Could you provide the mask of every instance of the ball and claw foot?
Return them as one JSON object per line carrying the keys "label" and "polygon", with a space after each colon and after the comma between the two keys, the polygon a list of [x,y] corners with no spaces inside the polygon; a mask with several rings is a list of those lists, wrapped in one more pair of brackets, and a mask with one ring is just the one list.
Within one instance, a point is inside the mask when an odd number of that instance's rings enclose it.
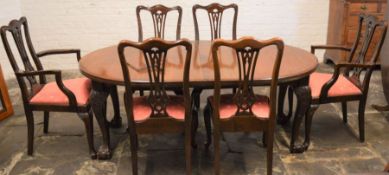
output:
{"label": "ball and claw foot", "polygon": [[97,159],[102,160],[106,160],[111,158],[112,154],[111,155],[111,150],[105,145],[104,145],[100,146],[100,147],[97,154]]}
{"label": "ball and claw foot", "polygon": [[305,152],[308,148],[309,147],[309,143],[304,142],[302,145],[294,146],[290,149],[290,152],[293,153],[301,153]]}

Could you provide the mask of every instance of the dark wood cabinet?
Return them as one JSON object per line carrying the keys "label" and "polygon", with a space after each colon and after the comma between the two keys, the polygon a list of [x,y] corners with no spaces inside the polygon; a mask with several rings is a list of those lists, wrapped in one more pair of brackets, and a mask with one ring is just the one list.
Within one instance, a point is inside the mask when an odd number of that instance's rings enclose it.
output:
{"label": "dark wood cabinet", "polygon": [[[327,40],[327,44],[332,45],[339,45],[351,47],[355,40],[356,34],[358,27],[358,16],[362,13],[373,15],[379,19],[383,21],[387,4],[386,0],[330,0],[329,19]],[[326,50],[324,57],[324,62],[327,63],[331,62],[334,63],[345,60],[347,56],[347,52],[335,50]],[[373,38],[372,44],[375,45],[380,34],[376,34],[378,35]],[[369,50],[366,59],[369,60],[373,53]]]}

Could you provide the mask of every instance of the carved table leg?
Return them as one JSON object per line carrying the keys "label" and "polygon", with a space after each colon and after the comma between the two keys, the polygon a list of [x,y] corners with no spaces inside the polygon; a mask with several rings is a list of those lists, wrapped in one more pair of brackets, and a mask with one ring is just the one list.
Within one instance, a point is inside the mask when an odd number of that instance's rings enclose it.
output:
{"label": "carved table leg", "polygon": [[198,113],[200,109],[200,97],[202,90],[203,89],[195,88],[194,88],[191,95],[192,99],[193,108],[192,111],[192,132],[191,130],[192,136],[192,146],[193,148],[197,148],[196,137],[198,126]]}
{"label": "carved table leg", "polygon": [[293,122],[291,139],[290,144],[290,148],[289,148],[291,153],[301,153],[307,150],[307,149],[309,145],[309,134],[310,136],[309,130],[306,130],[305,141],[302,145],[296,145],[295,142],[299,134],[300,127],[302,120],[307,113],[311,103],[311,91],[309,86],[308,85],[308,77],[297,82],[297,84],[293,85],[293,89],[297,97],[297,106],[294,119]]}
{"label": "carved table leg", "polygon": [[93,81],[92,83],[91,100],[91,105],[97,121],[99,125],[103,138],[103,143],[99,148],[98,152],[97,153],[97,158],[100,159],[107,159],[111,158],[110,142],[109,129],[108,124],[109,126],[109,124],[106,119],[106,101],[108,96],[110,92],[110,87],[107,87],[107,85]]}
{"label": "carved table leg", "polygon": [[110,92],[110,94],[112,101],[114,113],[114,115],[112,119],[109,124],[111,128],[120,128],[122,125],[122,119],[120,115],[120,108],[119,101],[118,97],[117,86],[112,86]]}
{"label": "carved table leg", "polygon": [[[288,87],[288,85],[280,85],[279,88],[278,106],[277,119],[277,123],[280,124],[284,125],[285,124],[289,121],[292,115],[293,107],[293,96],[292,92],[291,87]],[[287,90],[288,89],[289,89],[288,94],[288,101],[289,107],[287,116],[284,112],[284,105],[285,97]]]}

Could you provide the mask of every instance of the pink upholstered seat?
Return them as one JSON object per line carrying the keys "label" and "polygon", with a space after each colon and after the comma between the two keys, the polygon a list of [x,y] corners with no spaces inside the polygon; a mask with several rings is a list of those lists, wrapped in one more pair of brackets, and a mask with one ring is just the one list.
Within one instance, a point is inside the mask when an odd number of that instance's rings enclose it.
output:
{"label": "pink upholstered seat", "polygon": [[[237,113],[238,107],[233,101],[233,94],[226,94],[220,96],[220,107],[219,111],[220,119],[228,119],[232,117]],[[264,119],[268,119],[270,115],[270,108],[269,101],[268,97],[264,96],[257,95],[257,101],[252,106],[252,111],[254,115],[258,118]],[[210,103],[213,103],[213,96],[209,96],[208,99]]]}
{"label": "pink upholstered seat", "polygon": [[[341,96],[356,95],[362,94],[361,90],[346,78],[342,75],[339,75],[339,77],[335,84],[332,86],[328,92],[328,96],[331,97]],[[333,75],[333,74],[315,72],[315,73],[311,74],[309,81],[310,89],[311,87],[312,98],[319,98],[322,87],[326,82],[330,80]]]}
{"label": "pink upholstered seat", "polygon": [[[60,90],[56,83],[57,82],[51,82],[44,85],[44,86],[30,101],[31,104],[37,104],[58,105],[68,105],[69,103],[67,96]],[[71,91],[72,91],[76,98],[78,106],[79,105],[84,105],[88,102],[91,86],[91,82],[92,81],[87,78],[77,78],[73,79],[65,80],[63,82],[65,86],[66,87]]]}
{"label": "pink upholstered seat", "polygon": [[[143,96],[141,97],[134,97],[133,102],[133,113],[135,122],[139,123],[144,121],[151,117],[152,111],[152,109],[149,104],[147,96]],[[178,120],[184,121],[185,117],[185,113],[184,98],[181,96],[169,96],[169,102],[167,106],[166,107],[166,111],[170,117],[171,117]]]}

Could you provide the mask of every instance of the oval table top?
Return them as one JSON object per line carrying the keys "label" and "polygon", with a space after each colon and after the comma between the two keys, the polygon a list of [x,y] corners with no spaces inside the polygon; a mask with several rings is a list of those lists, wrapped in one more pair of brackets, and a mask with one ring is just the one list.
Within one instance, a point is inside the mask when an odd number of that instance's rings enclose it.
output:
{"label": "oval table top", "polygon": [[[117,49],[117,45],[113,45],[108,47],[96,50],[82,57],[79,63],[79,67],[82,73],[87,77],[95,81],[108,84],[123,85],[124,83],[123,76]],[[318,64],[316,56],[302,49],[286,45],[284,49],[284,54],[282,59],[279,77],[279,83],[287,83],[307,76],[315,70]],[[213,86],[214,77],[212,59],[210,51],[211,41],[193,41],[192,57],[190,71],[190,86]],[[177,47],[168,51],[165,72],[165,82],[171,84],[178,84],[183,82],[183,72],[185,53],[185,48]],[[126,58],[129,68],[132,85],[143,84],[148,81],[148,76],[146,64],[141,51],[133,48],[129,48],[125,50]],[[261,50],[258,60],[255,72],[255,83],[259,85],[270,83],[273,66],[276,55],[276,50],[275,46],[270,46]],[[238,78],[238,65],[235,52],[231,49],[222,46],[219,51],[221,79],[225,84],[237,82]]]}

